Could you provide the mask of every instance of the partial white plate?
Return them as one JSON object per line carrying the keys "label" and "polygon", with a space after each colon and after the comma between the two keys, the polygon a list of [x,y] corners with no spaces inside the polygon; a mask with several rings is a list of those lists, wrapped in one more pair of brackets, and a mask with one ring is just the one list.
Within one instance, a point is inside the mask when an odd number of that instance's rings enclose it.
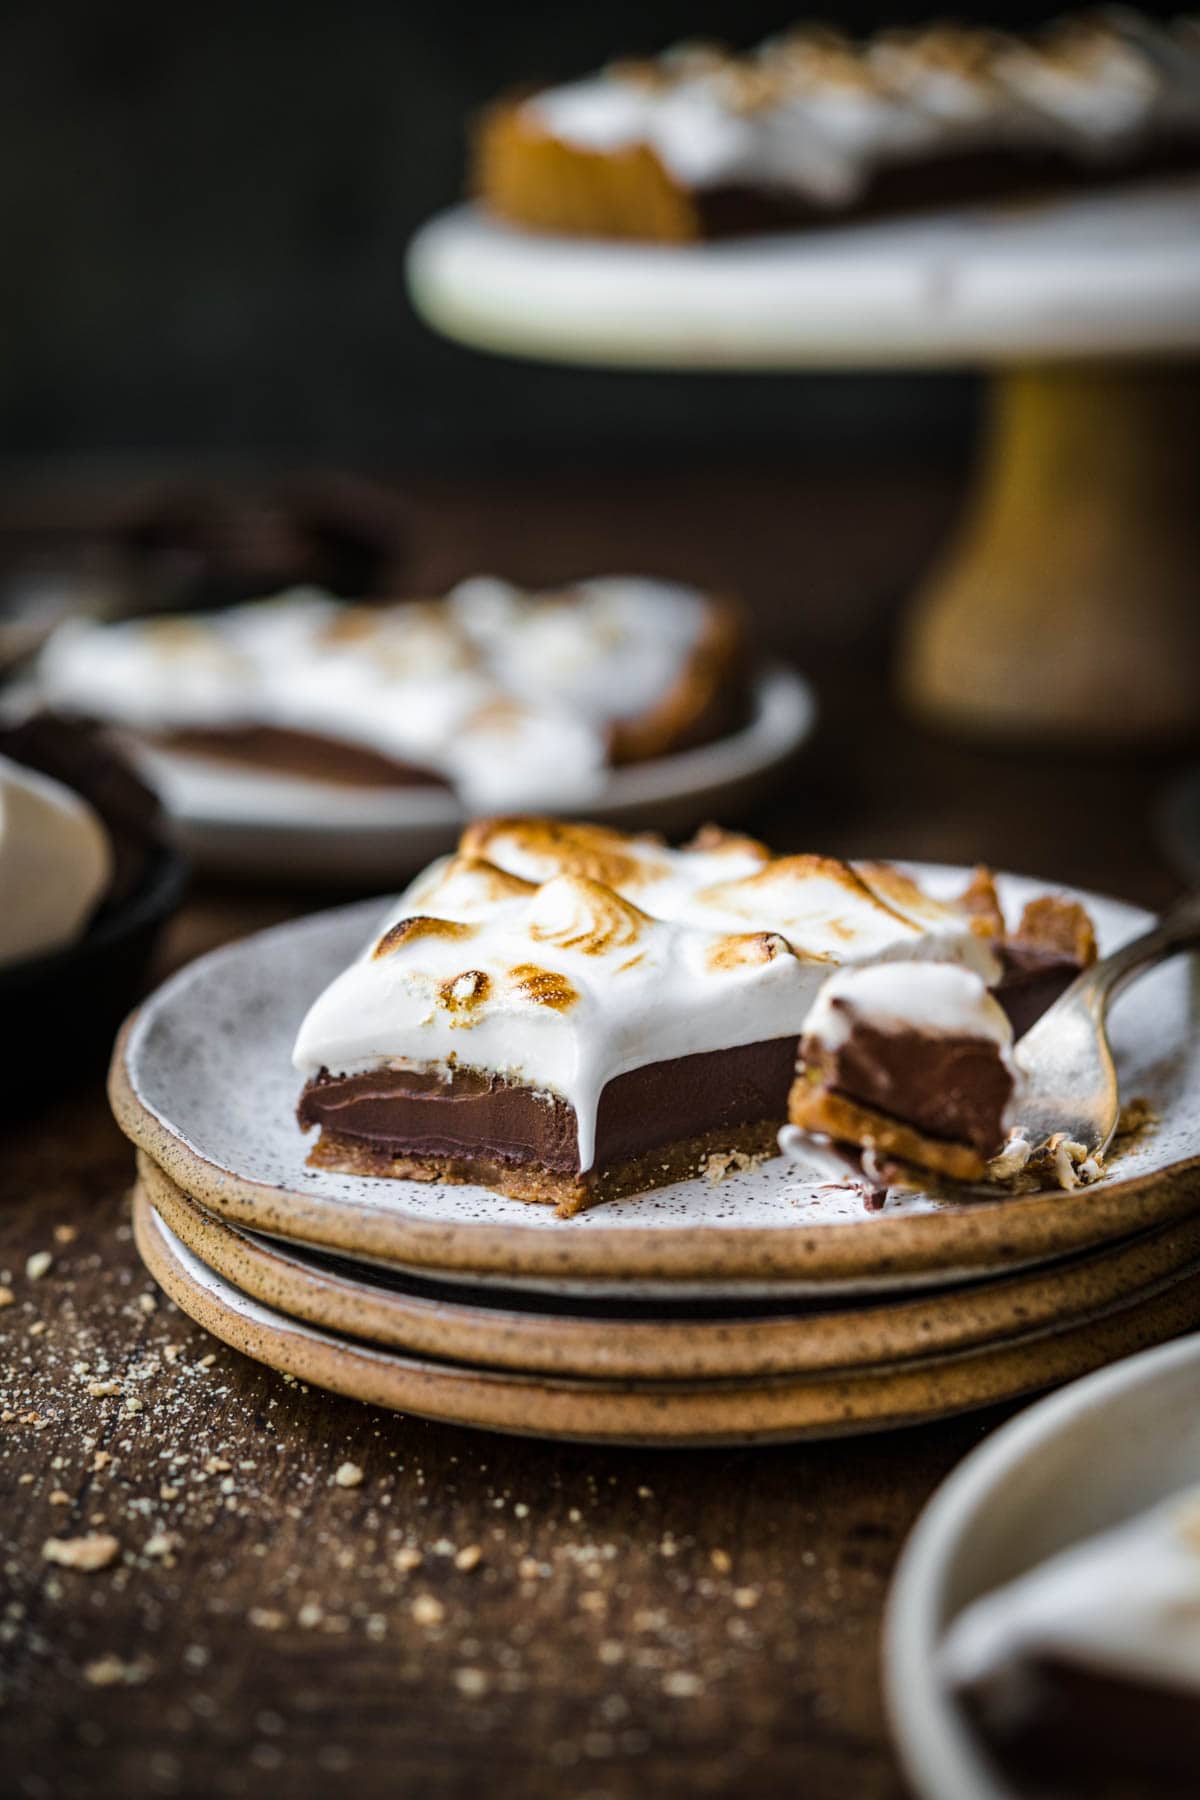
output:
{"label": "partial white plate", "polygon": [[675,368],[788,368],[986,363],[1048,355],[1110,354],[1192,348],[1200,344],[1200,182],[1189,178],[1064,199],[970,208],[919,217],[694,245],[628,244],[528,232],[502,225],[469,205],[441,214],[418,232],[409,249],[407,271],[413,301],[429,323],[447,335],[488,351],[587,363]]}
{"label": "partial white plate", "polygon": [[922,1800],[1026,1800],[1001,1778],[955,1700],[938,1678],[934,1655],[950,1622],[972,1601],[1070,1546],[1136,1514],[1200,1479],[1200,1334],[1123,1360],[1041,1402],[1001,1429],[959,1466],[927,1506],[906,1546],[891,1592],[884,1636],[884,1680],[889,1713],[904,1765]]}
{"label": "partial white plate", "polygon": [[[468,816],[454,794],[442,789],[351,788],[246,768],[176,753],[142,751],[142,762],[172,815],[179,844],[197,865],[228,874],[357,886],[402,878],[452,847]],[[752,685],[752,719],[743,729],[703,747],[610,771],[602,791],[586,803],[589,818],[658,829],[679,837],[712,816],[734,817],[770,775],[809,739],[818,712],[810,684],[790,668],[774,664],[759,671]],[[542,801],[536,810],[554,811]]]}
{"label": "partial white plate", "polygon": [[[113,1100],[125,1129],[184,1189],[209,1207],[252,1227],[407,1268],[558,1293],[611,1293],[615,1287],[629,1298],[888,1291],[1008,1269],[1142,1228],[1191,1205],[1191,1191],[1161,1173],[1200,1154],[1200,1055],[1191,962],[1181,957],[1134,983],[1113,1008],[1113,1040],[1124,1093],[1148,1095],[1162,1115],[1156,1128],[1121,1157],[1118,1180],[1069,1195],[940,1206],[925,1196],[898,1200],[869,1215],[853,1190],[820,1185],[782,1157],[717,1183],[695,1180],[596,1207],[569,1220],[478,1187],[356,1177],[308,1167],[308,1142],[294,1119],[299,1080],[290,1063],[295,1033],[309,1002],[359,950],[377,924],[383,902],[372,902],[304,919],[223,948],[183,969],[144,1004],[116,1055]],[[1148,915],[1119,902],[1085,894],[1103,948],[1112,948],[1146,927]],[[934,893],[961,891],[969,870],[919,866],[915,871]],[[1047,884],[1003,876],[1000,891],[1010,916]],[[1161,1189],[1172,1189],[1167,1211],[1155,1199]]]}

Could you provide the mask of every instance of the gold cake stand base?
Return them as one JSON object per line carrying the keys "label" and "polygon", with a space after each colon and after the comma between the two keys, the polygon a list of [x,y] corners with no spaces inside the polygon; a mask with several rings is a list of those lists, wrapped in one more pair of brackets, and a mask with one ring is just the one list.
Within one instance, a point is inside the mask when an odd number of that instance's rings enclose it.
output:
{"label": "gold cake stand base", "polygon": [[914,605],[902,641],[898,680],[908,708],[925,721],[980,736],[1122,744],[1171,742],[1200,732],[1200,367],[1191,362],[1117,362],[1020,365],[996,377],[981,473],[957,534]]}

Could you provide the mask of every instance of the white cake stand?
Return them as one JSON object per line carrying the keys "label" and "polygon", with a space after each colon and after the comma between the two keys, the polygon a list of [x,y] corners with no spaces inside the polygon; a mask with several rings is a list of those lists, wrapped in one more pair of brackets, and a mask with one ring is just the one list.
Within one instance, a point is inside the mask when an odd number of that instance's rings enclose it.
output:
{"label": "white cake stand", "polygon": [[1192,361],[1200,347],[1200,181],[1186,180],[1108,195],[690,247],[619,244],[541,236],[502,227],[467,206],[437,217],[414,238],[407,263],[411,292],[420,314],[445,334],[484,350],[595,365],[728,370],[979,365],[995,370],[992,416],[980,474],[958,535],[912,611],[902,647],[900,679],[908,701],[924,715],[988,733],[1127,739],[1175,736],[1200,726],[1200,381]]}

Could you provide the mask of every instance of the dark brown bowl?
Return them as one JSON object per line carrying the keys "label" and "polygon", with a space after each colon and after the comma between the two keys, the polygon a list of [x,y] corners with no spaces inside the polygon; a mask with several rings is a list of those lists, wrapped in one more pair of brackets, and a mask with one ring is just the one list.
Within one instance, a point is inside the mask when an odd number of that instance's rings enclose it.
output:
{"label": "dark brown bowl", "polygon": [[140,994],[161,929],[180,903],[190,873],[184,859],[172,848],[157,845],[148,852],[140,876],[123,897],[102,907],[81,939],[64,948],[0,969],[0,1010],[11,1052],[0,1088],[0,1116],[6,1116],[69,1090],[102,1070],[121,1021]]}

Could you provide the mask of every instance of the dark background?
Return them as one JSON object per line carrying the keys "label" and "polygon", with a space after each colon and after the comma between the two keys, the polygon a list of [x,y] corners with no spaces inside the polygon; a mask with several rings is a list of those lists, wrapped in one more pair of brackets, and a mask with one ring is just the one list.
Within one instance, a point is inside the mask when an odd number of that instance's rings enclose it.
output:
{"label": "dark background", "polygon": [[[509,6],[430,0],[416,6],[367,0],[97,5],[94,0],[12,0],[0,9],[0,195],[4,276],[0,286],[0,416],[4,451],[14,459],[227,455],[455,469],[518,462],[713,459],[749,452],[820,458],[957,457],[971,429],[977,389],[969,376],[683,376],[562,370],[493,360],[437,341],[411,315],[402,278],[404,247],[415,225],[461,193],[465,119],[488,96],[531,77],[558,78],[587,71],[611,55],[705,34],[745,46],[809,10],[802,6],[686,0]],[[852,30],[922,16],[919,9],[838,8],[836,20]],[[967,15],[1028,23],[1034,10],[959,7]]]}

